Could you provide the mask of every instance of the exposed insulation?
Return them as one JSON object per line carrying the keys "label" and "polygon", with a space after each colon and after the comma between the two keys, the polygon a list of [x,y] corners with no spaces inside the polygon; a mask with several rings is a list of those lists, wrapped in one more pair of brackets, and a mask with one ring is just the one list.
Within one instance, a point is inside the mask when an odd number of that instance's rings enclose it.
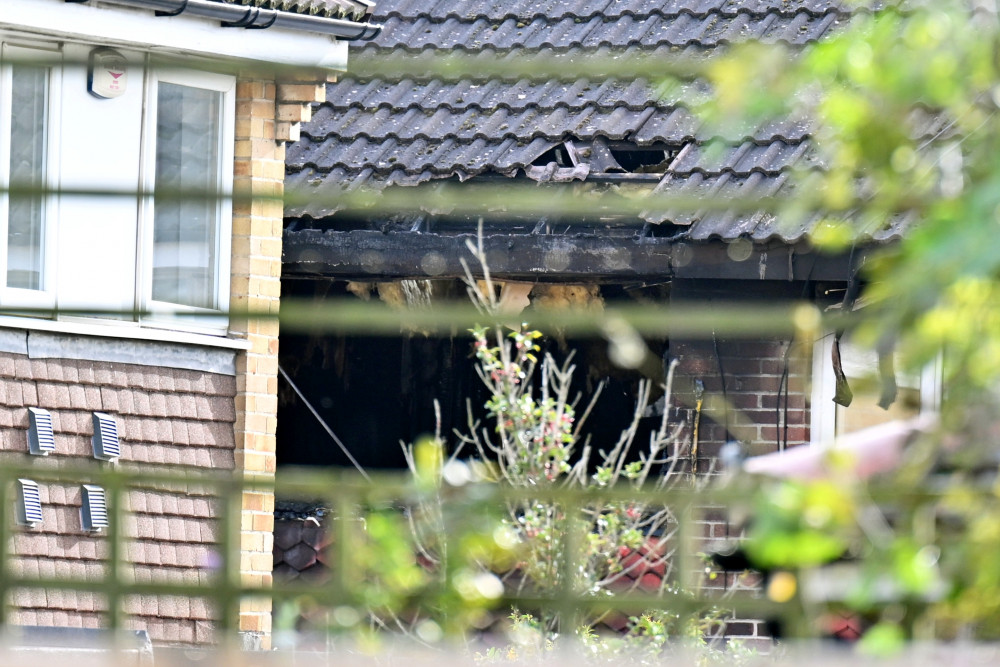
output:
{"label": "exposed insulation", "polygon": [[347,291],[366,301],[370,301],[375,285],[369,282],[364,282],[348,281],[347,286]]}
{"label": "exposed insulation", "polygon": [[604,300],[601,296],[598,284],[550,284],[548,285],[535,285],[532,302],[538,309],[556,310],[565,309],[585,309],[597,312],[604,311]]}

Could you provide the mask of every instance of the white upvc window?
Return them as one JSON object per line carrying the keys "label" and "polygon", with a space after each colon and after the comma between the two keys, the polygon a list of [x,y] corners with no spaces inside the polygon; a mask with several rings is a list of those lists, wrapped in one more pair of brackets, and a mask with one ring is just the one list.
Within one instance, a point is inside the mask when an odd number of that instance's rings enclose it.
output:
{"label": "white upvc window", "polygon": [[60,143],[61,77],[60,52],[56,50],[25,48],[4,44],[0,53],[0,181],[5,191],[0,197],[0,304],[7,306],[50,308],[55,305],[55,254],[58,213],[58,198],[44,192],[57,187]]}
{"label": "white upvc window", "polygon": [[886,410],[878,405],[882,390],[882,380],[879,376],[877,355],[875,351],[852,342],[849,332],[840,339],[840,356],[842,369],[852,396],[851,404],[845,407],[834,402],[837,380],[832,361],[835,334],[830,332],[817,342],[814,348],[811,406],[811,442],[816,443],[829,442],[838,436],[897,419],[905,419],[938,411],[941,403],[942,383],[942,361],[940,355],[919,372],[905,374],[895,362],[896,397]]}
{"label": "white upvc window", "polygon": [[145,190],[155,193],[144,202],[140,231],[140,309],[151,312],[148,323],[202,330],[225,329],[229,292],[235,102],[235,79],[230,76],[195,71],[151,70],[148,78],[143,157],[143,181]]}
{"label": "white upvc window", "polygon": [[[156,70],[148,66],[146,53],[121,48],[128,84],[114,99],[90,95],[86,62],[96,46],[72,43],[30,46],[8,44],[4,36],[0,53],[0,310],[23,308],[58,309],[60,321],[129,328],[148,327],[214,335],[227,333],[230,280],[233,166],[235,126],[235,76],[178,67]],[[123,194],[91,195],[91,191]],[[137,319],[135,311],[150,313]]]}

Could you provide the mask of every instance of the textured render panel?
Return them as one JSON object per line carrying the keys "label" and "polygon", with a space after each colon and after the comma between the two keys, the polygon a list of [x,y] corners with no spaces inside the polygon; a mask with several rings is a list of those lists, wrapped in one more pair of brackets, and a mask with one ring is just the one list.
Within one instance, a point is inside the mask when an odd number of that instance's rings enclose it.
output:
{"label": "textured render panel", "polygon": [[4,329],[0,331],[0,352],[6,352],[23,355],[27,355],[27,331]]}
{"label": "textured render panel", "polygon": [[189,345],[122,339],[109,339],[55,334],[33,331],[28,338],[28,356],[33,359],[51,358],[63,360],[70,359],[101,361],[193,370],[209,373],[235,374],[235,352],[228,350],[221,350]]}

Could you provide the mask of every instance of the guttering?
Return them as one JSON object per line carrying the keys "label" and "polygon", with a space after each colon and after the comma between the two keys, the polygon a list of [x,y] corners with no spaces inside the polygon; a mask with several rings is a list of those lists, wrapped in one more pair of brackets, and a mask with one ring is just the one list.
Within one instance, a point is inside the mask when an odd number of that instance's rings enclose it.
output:
{"label": "guttering", "polygon": [[[344,39],[366,41],[373,39],[382,31],[382,24],[364,23],[270,9],[230,4],[208,0],[102,0],[106,3],[154,10],[161,16],[191,15],[218,20],[225,26],[258,29],[274,27],[329,35]],[[65,0],[69,2],[84,3],[90,0]]]}

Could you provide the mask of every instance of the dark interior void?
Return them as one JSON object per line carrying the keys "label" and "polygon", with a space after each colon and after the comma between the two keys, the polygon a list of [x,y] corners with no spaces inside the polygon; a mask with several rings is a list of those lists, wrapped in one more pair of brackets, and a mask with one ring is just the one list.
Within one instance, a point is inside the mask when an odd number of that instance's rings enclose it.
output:
{"label": "dark interior void", "polygon": [[[399,442],[412,442],[422,434],[435,431],[434,399],[440,403],[443,435],[454,446],[453,430],[468,431],[467,398],[475,418],[484,418],[483,405],[489,397],[475,372],[471,337],[463,334],[451,337],[408,334],[392,337],[377,336],[305,335],[281,333],[280,364],[324,420],[365,469],[403,468],[405,464]],[[572,349],[577,369],[571,395],[583,394],[577,409],[579,414],[601,381],[606,385],[584,428],[596,449],[610,449],[631,419],[639,373],[616,368],[607,358],[607,343],[602,339],[568,340],[553,335],[544,339],[545,349],[562,361]],[[350,461],[284,380],[279,381],[277,460],[279,465],[351,466]],[[345,282],[287,281],[283,281],[284,295],[305,298],[348,295]],[[649,296],[650,291],[603,287],[601,296],[607,301]],[[643,418],[636,447],[647,441],[649,431],[659,426],[659,417]],[[648,341],[653,354],[663,358],[667,351],[666,340]],[[530,322],[530,306],[523,318]],[[661,297],[667,287],[658,287]]]}

